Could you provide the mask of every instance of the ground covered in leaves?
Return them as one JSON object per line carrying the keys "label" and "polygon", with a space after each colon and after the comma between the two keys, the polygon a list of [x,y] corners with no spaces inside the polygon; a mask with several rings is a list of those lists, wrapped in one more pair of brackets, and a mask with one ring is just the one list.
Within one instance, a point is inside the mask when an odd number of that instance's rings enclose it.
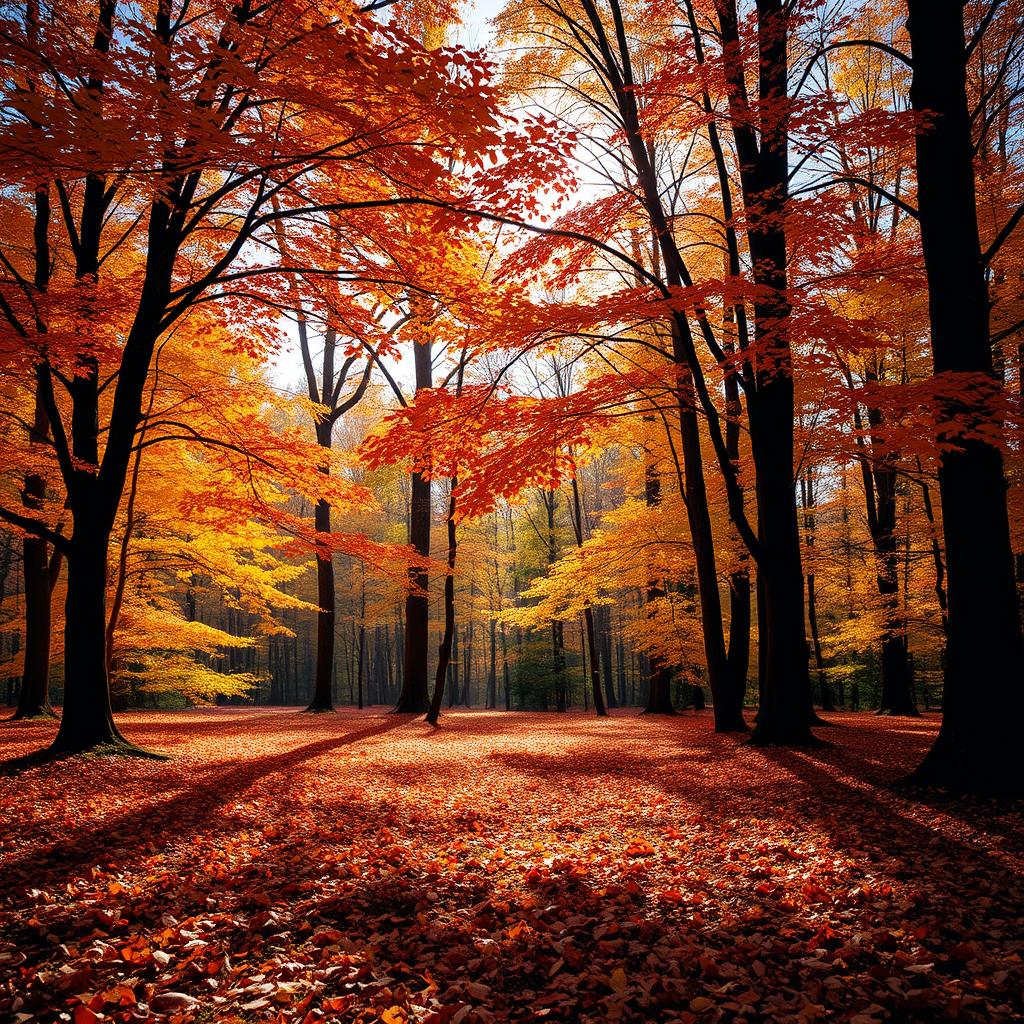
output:
{"label": "ground covered in leaves", "polygon": [[[837,714],[826,749],[809,752],[759,750],[713,733],[706,715],[659,718],[454,713],[436,730],[411,718],[369,713],[305,716],[293,711],[218,710],[121,716],[129,738],[174,755],[170,762],[74,759],[0,780],[0,1019],[19,1021],[319,1022],[666,1021],[995,1021],[1024,1019],[1024,817],[1019,806],[905,794],[889,787],[926,750],[938,723]],[[0,724],[0,758],[25,753],[47,740],[52,724]]]}

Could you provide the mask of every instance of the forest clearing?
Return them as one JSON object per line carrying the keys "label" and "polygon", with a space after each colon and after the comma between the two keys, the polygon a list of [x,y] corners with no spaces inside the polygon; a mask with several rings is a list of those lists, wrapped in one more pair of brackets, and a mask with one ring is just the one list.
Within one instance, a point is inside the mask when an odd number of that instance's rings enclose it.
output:
{"label": "forest clearing", "polygon": [[[834,746],[811,752],[757,748],[709,730],[706,713],[667,718],[567,716],[456,712],[440,731],[407,716],[348,711],[311,720],[296,710],[215,710],[180,713],[130,713],[123,720],[131,739],[175,755],[169,763],[87,761],[72,779],[58,765],[32,769],[2,801],[8,831],[0,852],[0,977],[19,980],[0,989],[0,1011],[47,1023],[66,1013],[78,1024],[103,1019],[262,1020],[447,1021],[1013,1021],[1024,1015],[1024,824],[1021,813],[968,798],[919,801],[890,786],[920,758],[938,727],[934,716],[911,722],[844,713],[827,732]],[[54,726],[37,723],[4,732],[3,754],[30,749]]]}

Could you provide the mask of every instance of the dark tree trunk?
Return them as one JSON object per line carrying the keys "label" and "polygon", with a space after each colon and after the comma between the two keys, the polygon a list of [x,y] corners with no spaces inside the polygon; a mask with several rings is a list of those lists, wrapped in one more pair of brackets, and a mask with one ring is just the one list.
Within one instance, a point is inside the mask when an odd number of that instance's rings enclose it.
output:
{"label": "dark tree trunk", "polygon": [[452,648],[450,654],[448,677],[448,708],[454,707],[460,695],[460,672],[461,656],[459,650],[459,630],[457,625],[453,626]]}
{"label": "dark tree trunk", "polygon": [[758,295],[753,304],[757,351],[754,387],[748,391],[747,399],[758,513],[758,564],[763,616],[759,616],[759,639],[764,649],[763,695],[752,740],[756,743],[798,745],[815,742],[809,726],[813,713],[804,622],[804,589],[796,499],[793,443],[795,402],[789,337],[788,264],[785,215],[788,193],[788,10],[784,0],[757,0],[758,88],[757,135],[750,117],[734,0],[715,0],[725,52],[725,63],[747,223],[747,237]]}
{"label": "dark tree trunk", "polygon": [[[659,655],[651,655],[647,658],[648,676],[647,699],[644,713],[674,715],[676,712],[672,702],[671,689],[672,669]],[[648,507],[655,507],[661,504],[661,481],[657,466],[648,452],[645,464],[645,502]],[[651,605],[665,596],[665,592],[652,570],[648,572],[649,578],[646,593],[647,604]],[[651,616],[653,612],[649,610],[647,614]]]}
{"label": "dark tree trunk", "polygon": [[739,732],[739,721],[746,728],[743,711],[747,687],[747,676],[750,658],[751,614],[751,587],[749,570],[744,567],[729,575],[730,619],[728,655],[729,672],[727,693],[732,704],[731,714]]}
{"label": "dark tree trunk", "polygon": [[556,710],[562,712],[567,711],[567,701],[565,679],[564,622],[556,620],[551,622],[552,660],[552,670],[554,679]]}
{"label": "dark tree trunk", "polygon": [[[881,698],[878,714],[918,716],[913,693],[905,619],[899,607],[899,561],[897,551],[897,513],[896,490],[897,474],[894,455],[885,453],[870,462],[866,454],[861,451],[859,458],[869,533],[871,537],[876,567],[877,588],[886,612],[885,631],[881,647]],[[881,409],[868,407],[867,416],[873,450],[881,447],[880,432],[884,425],[884,417]],[[858,407],[854,409],[854,424],[858,438],[858,448],[863,447],[863,421]],[[878,380],[877,372],[869,372],[866,377],[873,382]],[[848,384],[853,388],[853,376],[846,371]]]}
{"label": "dark tree trunk", "polygon": [[475,594],[475,589],[471,581],[470,590],[470,607],[468,627],[463,634],[463,660],[462,687],[459,702],[468,707],[470,706],[473,658],[474,621],[472,615],[472,600]]}
{"label": "dark tree trunk", "polygon": [[[822,655],[817,615],[816,592],[816,577],[813,569],[809,569],[806,575],[808,623],[810,628],[821,703],[823,711],[836,711],[831,688],[827,680]],[[816,512],[815,477],[813,469],[809,468],[800,483],[804,518],[805,537],[809,555],[814,551],[816,536]]]}
{"label": "dark tree trunk", "polygon": [[504,625],[503,623],[500,632],[502,651],[503,667],[502,671],[503,677],[504,704],[506,711],[512,711],[510,669],[508,655],[507,638]]}
{"label": "dark tree trunk", "polygon": [[51,753],[62,754],[114,752],[128,746],[113,722],[108,685],[105,642],[107,551],[109,532],[94,524],[83,524],[80,518],[75,523],[75,534],[67,552],[67,590],[65,614],[65,688],[63,710],[59,731],[50,749]]}
{"label": "dark tree trunk", "polygon": [[[556,710],[562,712],[567,711],[567,703],[565,669],[564,624],[561,620],[552,620],[551,625],[552,657],[552,670],[554,682]],[[547,563],[550,569],[557,560],[557,539],[555,531],[555,513],[557,494],[555,490],[541,490],[541,498],[545,508],[547,523]]]}
{"label": "dark tree trunk", "polygon": [[[590,686],[594,704],[595,713],[600,717],[605,717],[607,713],[602,692],[601,677],[592,606],[588,603],[584,608],[586,649],[590,664],[589,668]],[[572,484],[573,507],[574,511],[573,522],[578,547],[583,546],[583,527],[582,510],[577,479],[573,475]]]}
{"label": "dark tree trunk", "polygon": [[715,545],[706,490],[695,397],[689,372],[685,368],[687,358],[680,341],[678,327],[673,328],[674,351],[681,370],[679,392],[680,431],[684,473],[684,499],[696,562],[698,591],[700,600],[702,632],[709,684],[712,692],[716,732],[746,731],[747,727],[730,681],[728,655],[725,644]]}
{"label": "dark tree trunk", "polygon": [[357,707],[361,710],[364,706],[364,675],[366,655],[366,629],[365,625],[366,605],[365,580],[365,569],[361,578],[360,611],[360,617],[358,643],[357,682]]}
{"label": "dark tree trunk", "polygon": [[913,681],[906,634],[901,630],[897,632],[888,632],[882,640],[881,651],[881,696],[878,714],[898,716],[919,717],[920,713],[915,700],[913,690]]}
{"label": "dark tree trunk", "polygon": [[[404,663],[402,687],[395,710],[400,713],[425,714],[431,706],[427,680],[429,633],[429,577],[426,569],[417,567],[410,571],[410,590],[406,597],[405,610]],[[411,479],[409,541],[416,553],[423,557],[429,557],[431,526],[431,483],[420,472],[413,472]],[[415,345],[415,382],[417,391],[432,386],[431,344],[426,341]]]}
{"label": "dark tree trunk", "polygon": [[599,607],[596,618],[599,634],[600,659],[604,689],[605,703],[607,708],[613,708],[617,706],[617,702],[613,682],[611,622],[610,606],[604,605]]}
{"label": "dark tree trunk", "polygon": [[486,707],[493,710],[497,703],[497,622],[492,618],[490,622],[489,653],[489,669],[488,673]]}
{"label": "dark tree trunk", "polygon": [[13,719],[54,718],[56,714],[49,702],[48,691],[50,660],[51,616],[51,592],[47,541],[41,538],[27,536],[23,542],[23,562],[25,609],[25,630],[24,667],[18,705]]}
{"label": "dark tree trunk", "polygon": [[[334,711],[332,692],[335,646],[336,603],[333,556],[325,539],[326,550],[317,550],[317,596],[318,610],[313,694],[306,711],[315,713],[330,712]],[[316,505],[314,516],[315,529],[318,536],[329,537],[331,530],[331,507],[325,500],[319,500]],[[317,432],[321,445],[326,448],[330,448],[330,427],[328,423],[325,440],[320,437],[325,433],[319,424]],[[326,466],[321,468],[322,474],[327,472]]]}
{"label": "dark tree trunk", "polygon": [[[937,740],[916,773],[917,781],[971,791],[1020,792],[1024,786],[1019,755],[1021,637],[1006,501],[1006,482],[1000,449],[976,437],[958,439],[958,449],[943,453],[938,474],[946,555],[948,607],[948,637],[943,720]],[[972,405],[970,396],[998,390],[991,357],[988,298],[977,223],[971,128],[966,91],[966,56],[962,3],[955,0],[909,0],[909,32],[913,51],[912,106],[918,112],[931,112],[931,122],[917,133],[916,145],[918,200],[923,251],[928,278],[934,371],[939,374],[965,374],[962,400],[951,412],[965,417],[987,412]]]}
{"label": "dark tree trunk", "polygon": [[[23,542],[23,567],[25,614],[24,666],[18,704],[13,719],[55,718],[56,714],[49,702],[48,693],[52,623],[52,593],[56,572],[51,573],[47,540],[27,534]],[[39,474],[26,475],[22,495],[23,505],[31,512],[41,510],[45,496],[45,481]],[[46,442],[49,432],[49,421],[44,406],[37,393],[33,427],[29,437],[32,442]],[[59,565],[60,552],[54,551],[54,569]]]}
{"label": "dark tree trunk", "polygon": [[432,699],[425,719],[435,726],[438,722],[452,654],[455,623],[455,601],[454,572],[457,556],[457,541],[455,517],[456,513],[456,501],[455,492],[458,482],[457,478],[452,478],[451,483],[452,493],[449,500],[448,513],[446,521],[448,550],[447,559],[448,572],[445,579],[444,590],[444,631],[440,645]]}

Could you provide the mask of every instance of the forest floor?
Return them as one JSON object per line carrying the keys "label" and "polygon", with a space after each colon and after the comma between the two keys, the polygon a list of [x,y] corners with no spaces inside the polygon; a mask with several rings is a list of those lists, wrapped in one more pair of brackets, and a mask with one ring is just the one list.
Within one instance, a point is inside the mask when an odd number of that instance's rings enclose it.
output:
{"label": "forest floor", "polygon": [[[934,716],[912,721],[842,713],[824,734],[833,746],[806,752],[757,749],[712,733],[709,714],[661,718],[455,712],[435,731],[421,721],[370,711],[306,717],[293,710],[211,709],[176,713],[128,713],[118,719],[129,739],[173,755],[170,762],[78,758],[0,779],[0,1020],[87,1023],[102,1021],[258,1022],[267,1020],[455,1024],[498,1021],[1007,1021],[1024,1019],[1024,811],[1017,805],[901,793],[890,784],[917,762],[938,728]],[[54,725],[0,723],[0,759],[26,753],[48,740]]]}

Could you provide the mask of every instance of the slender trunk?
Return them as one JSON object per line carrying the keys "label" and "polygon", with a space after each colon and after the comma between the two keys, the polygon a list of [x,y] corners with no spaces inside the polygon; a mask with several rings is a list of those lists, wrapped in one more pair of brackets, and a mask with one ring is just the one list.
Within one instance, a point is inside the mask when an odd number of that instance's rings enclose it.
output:
{"label": "slender trunk", "polygon": [[490,633],[489,670],[488,674],[486,706],[489,710],[495,708],[497,703],[497,621],[492,618],[490,622]]}
{"label": "slender trunk", "polygon": [[[863,486],[868,527],[876,566],[876,584],[885,612],[885,631],[881,645],[881,698],[878,714],[918,716],[913,694],[906,631],[906,621],[899,604],[899,569],[896,538],[897,520],[896,486],[897,478],[894,456],[885,452],[870,462],[865,452],[861,451],[858,458]],[[879,434],[884,425],[884,415],[879,408],[868,407],[867,414],[872,447],[877,450],[881,445]],[[863,423],[859,408],[855,405],[854,418],[858,449],[865,446]],[[866,378],[874,383],[878,380],[878,372],[869,371]],[[848,385],[853,388],[852,375],[846,370]]]}
{"label": "slender trunk", "polygon": [[808,550],[808,560],[811,564],[806,574],[808,624],[810,628],[821,702],[823,711],[835,711],[831,688],[827,680],[823,662],[817,617],[816,594],[816,580],[812,559],[816,537],[816,502],[814,486],[815,480],[813,469],[809,468],[800,483],[804,520],[805,537]]}
{"label": "slender trunk", "polygon": [[[333,557],[331,551],[317,549],[317,599],[318,603],[315,665],[313,694],[306,711],[317,713],[333,711],[332,682],[335,648],[336,601]],[[316,505],[314,516],[315,529],[318,536],[328,537],[331,530],[331,507],[325,500],[319,500]],[[328,435],[326,444],[322,441],[323,447],[329,447],[330,439]]]}
{"label": "slender trunk", "polygon": [[788,193],[788,7],[783,0],[757,0],[758,72],[757,134],[750,120],[735,0],[715,0],[723,42],[735,141],[740,163],[740,178],[748,224],[747,237],[758,295],[753,304],[757,357],[755,386],[748,392],[748,411],[758,513],[758,566],[763,616],[759,616],[759,639],[764,648],[763,695],[752,740],[757,743],[807,744],[815,741],[810,729],[812,713],[804,616],[804,587],[795,489],[794,442],[795,397],[789,336],[788,261],[785,216]]}
{"label": "slender trunk", "polygon": [[[333,554],[329,541],[331,530],[331,506],[324,498],[315,503],[314,524],[317,540],[317,588],[318,610],[313,695],[305,711],[315,713],[334,712],[333,693],[335,650],[336,602]],[[300,319],[300,340],[311,400],[317,400],[330,409],[330,414],[315,424],[316,441],[324,451],[324,459],[317,468],[319,474],[326,477],[330,474],[329,452],[333,444],[334,378],[334,357],[336,346],[336,332],[331,326],[325,331],[320,386],[317,392],[306,336],[305,321]]]}
{"label": "slender trunk", "polygon": [[364,674],[366,639],[365,617],[366,610],[365,569],[364,567],[361,578],[360,605],[360,616],[358,646],[357,693],[357,708],[362,709],[364,705]]}
{"label": "slender trunk", "polygon": [[823,661],[817,618],[816,601],[816,583],[814,573],[808,573],[807,581],[808,616],[812,640],[816,670],[818,677],[820,699],[823,711],[832,712],[836,710],[831,687],[828,683]]}
{"label": "slender trunk", "polygon": [[[728,665],[726,692],[730,705],[730,715],[734,724],[745,729],[746,725],[743,715],[750,658],[751,620],[751,587],[748,554],[734,533],[730,538],[731,543],[740,549],[740,565],[729,574],[729,594],[730,618],[727,657]],[[724,376],[724,390],[726,405],[725,443],[727,456],[738,474],[740,461],[740,423],[742,412],[737,372],[726,372]],[[735,307],[727,307],[724,318],[723,347],[727,354],[734,354],[736,346],[730,335],[735,326],[745,338],[747,331],[745,310],[741,302]],[[728,231],[730,244],[726,270],[731,274],[738,275],[739,267],[734,228]],[[717,128],[713,134],[717,146]],[[727,209],[731,212],[731,197]],[[727,179],[723,188],[729,188]]]}
{"label": "slender trunk", "polygon": [[[558,620],[551,620],[552,672],[554,681],[556,710],[562,712],[567,711],[564,638],[564,623]],[[555,490],[541,491],[541,497],[545,508],[547,520],[547,563],[549,570],[557,560],[557,540],[555,530],[555,513],[557,494]]]}
{"label": "slender trunk", "polygon": [[459,629],[457,623],[453,628],[452,648],[449,661],[448,682],[448,708],[454,707],[460,695],[460,674],[461,657],[459,646]]}
{"label": "slender trunk", "polygon": [[[588,602],[584,607],[585,634],[587,653],[589,657],[589,665],[590,685],[594,703],[595,713],[600,717],[606,716],[607,712],[603,698],[594,623],[593,607]],[[577,480],[574,474],[572,481],[572,490],[574,513],[574,527],[578,546],[582,548],[583,540],[582,511]]]}
{"label": "slender trunk", "polygon": [[[41,538],[26,536],[23,542],[23,562],[25,609],[25,635],[23,675],[18,704],[12,719],[55,718],[56,714],[49,702],[48,691],[50,661],[51,613],[52,594],[50,585],[48,549],[47,542]],[[26,492],[31,481],[26,480]]]}
{"label": "slender trunk", "polygon": [[[940,459],[939,488],[945,542],[949,617],[943,720],[937,740],[915,775],[919,781],[973,791],[1020,791],[1024,785],[1017,752],[1021,701],[1019,681],[1022,647],[1006,499],[1006,481],[1000,448],[976,436],[962,439]],[[966,93],[966,58],[962,3],[951,0],[908,0],[908,27],[913,51],[912,108],[931,113],[930,123],[917,131],[916,156],[921,237],[928,282],[934,370],[936,375],[967,374],[961,400],[949,412],[968,418],[987,413],[970,403],[987,390],[997,393],[990,346],[988,297],[977,224],[971,126]]]}
{"label": "slender trunk", "polygon": [[[424,714],[431,708],[427,681],[429,633],[429,577],[425,568],[417,567],[409,571],[410,590],[406,597],[405,608],[404,664],[402,687],[395,710],[400,713]],[[431,482],[420,472],[413,472],[411,478],[411,494],[409,520],[409,541],[416,554],[425,558],[430,555],[431,511]],[[431,344],[427,341],[414,346],[416,392],[432,386]]]}
{"label": "slender trunk", "polygon": [[502,651],[504,703],[506,711],[511,711],[512,707],[511,696],[511,684],[506,631],[503,623],[500,630],[500,635]]}
{"label": "slender trunk", "polygon": [[[25,639],[22,684],[14,719],[53,718],[56,714],[49,702],[48,692],[52,627],[52,585],[47,540],[29,535],[23,540],[23,564],[25,611]],[[35,264],[34,285],[41,294],[47,292],[50,272],[48,229],[50,214],[49,189],[45,185],[37,188],[35,198],[36,213],[34,226]],[[27,474],[22,493],[22,502],[30,512],[41,510],[45,497],[45,479],[37,474]],[[30,443],[47,443],[49,436],[49,419],[37,385],[35,398],[34,421],[29,434]],[[38,7],[29,8],[28,29],[34,36],[38,26]],[[54,551],[54,559],[59,558],[59,552]],[[46,327],[40,322],[40,330]]]}
{"label": "slender trunk", "polygon": [[456,500],[455,491],[459,480],[454,477],[451,481],[451,492],[446,523],[448,548],[447,557],[448,572],[445,579],[444,590],[444,630],[439,650],[438,661],[435,677],[433,694],[426,718],[429,723],[436,725],[438,721],[452,653],[455,619],[454,571],[457,557],[456,514]]}
{"label": "slender trunk", "polygon": [[[56,714],[49,702],[48,692],[52,622],[52,590],[56,577],[56,570],[52,574],[47,540],[27,535],[22,544],[25,609],[25,636],[22,684],[17,708],[12,719],[55,718]],[[22,500],[27,510],[41,510],[45,496],[45,480],[40,476],[30,473],[25,479]],[[45,409],[37,394],[31,439],[42,441],[48,436],[49,426]],[[59,564],[60,554],[56,550],[53,555],[55,569]]]}
{"label": "slender trunk", "polygon": [[599,636],[600,657],[606,707],[615,708],[617,704],[613,683],[613,675],[611,631],[611,618],[610,607],[606,605],[598,608],[596,619]]}
{"label": "slender trunk", "polygon": [[[647,695],[645,714],[676,714],[672,701],[670,688],[672,675],[671,667],[660,655],[652,654],[646,658],[648,679]],[[648,507],[660,506],[661,501],[661,482],[658,468],[649,451],[645,455],[645,502]],[[649,620],[654,614],[654,604],[665,597],[665,591],[656,577],[652,567],[649,567],[646,600],[648,607],[647,616]]]}
{"label": "slender trunk", "polygon": [[746,731],[747,727],[730,683],[729,665],[723,630],[723,621],[714,538],[708,503],[695,398],[690,374],[686,367],[686,356],[681,345],[678,328],[673,329],[673,343],[680,369],[680,380],[678,396],[685,490],[683,494],[694,552],[701,613],[700,617],[709,684],[712,691],[716,732]]}

